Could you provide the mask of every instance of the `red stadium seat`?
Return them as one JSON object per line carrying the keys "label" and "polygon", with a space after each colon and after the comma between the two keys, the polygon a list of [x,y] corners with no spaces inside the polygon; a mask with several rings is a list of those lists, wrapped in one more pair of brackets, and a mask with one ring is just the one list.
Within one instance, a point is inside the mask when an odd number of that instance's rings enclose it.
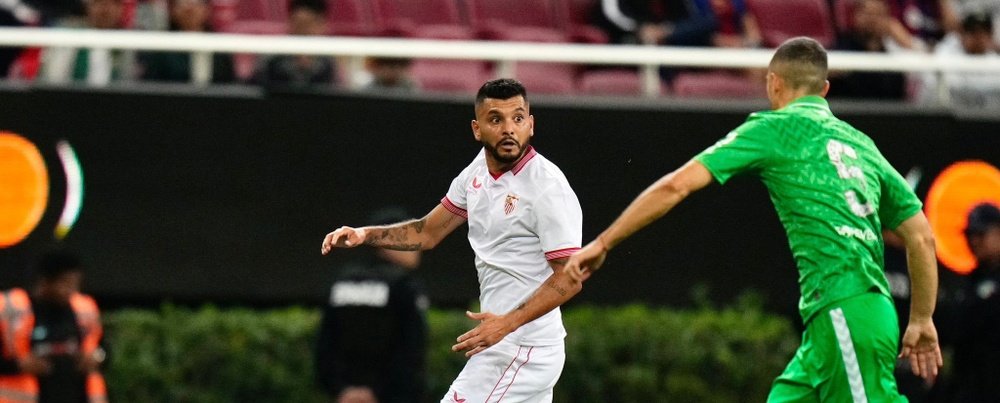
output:
{"label": "red stadium seat", "polygon": [[522,39],[512,39],[512,36],[523,36],[527,34],[517,32],[529,28],[536,32],[547,31],[560,34],[562,38],[559,42],[569,42],[569,36],[563,31],[555,12],[554,0],[466,0],[469,24],[476,31],[480,38],[491,40],[524,40]]}
{"label": "red stadium seat", "polygon": [[743,75],[724,72],[690,73],[684,72],[677,75],[673,82],[673,93],[682,97],[718,98],[758,98],[765,94],[763,81],[752,80]]}
{"label": "red stadium seat", "polygon": [[367,36],[375,33],[375,28],[370,11],[367,6],[368,2],[363,0],[326,0],[327,6],[327,14],[329,26],[330,35],[358,36]]}
{"label": "red stadium seat", "polygon": [[594,26],[592,19],[600,5],[598,0],[554,0],[556,8],[556,15],[562,28],[569,36],[573,42],[604,44],[610,42],[607,34],[602,30]]}
{"label": "red stadium seat", "polygon": [[857,0],[833,0],[832,10],[837,32],[848,32],[853,26],[853,14]]}
{"label": "red stadium seat", "polygon": [[461,26],[462,22],[457,1],[453,0],[426,0],[422,1],[404,0],[372,0],[371,7],[373,19],[379,30],[391,30],[409,32],[419,27],[440,25],[449,26]]}
{"label": "red stadium seat", "polygon": [[771,47],[776,47],[786,40],[798,36],[808,36],[818,41],[824,46],[830,48],[834,43],[836,38],[828,4],[826,0],[747,0],[747,6],[749,10],[757,20],[762,34],[764,45]]}
{"label": "red stadium seat", "polygon": [[578,90],[580,93],[593,95],[627,95],[634,96],[643,94],[641,78],[638,72],[632,69],[599,69],[582,72],[578,84]]}
{"label": "red stadium seat", "polygon": [[[232,33],[260,35],[285,35],[287,32],[287,22],[256,20],[245,20],[243,21],[234,21],[225,26],[223,32]],[[238,53],[233,55],[234,74],[239,80],[246,81],[252,76],[258,59],[258,55],[251,53]]]}
{"label": "red stadium seat", "polygon": [[254,20],[277,21],[285,21],[287,18],[287,11],[286,2],[282,1],[260,0],[238,0],[234,2],[235,20]]}
{"label": "red stadium seat", "polygon": [[422,90],[430,92],[451,92],[468,94],[475,93],[487,78],[488,74],[484,69],[484,62],[475,61],[419,59],[415,61],[411,67],[410,73],[417,82]]}

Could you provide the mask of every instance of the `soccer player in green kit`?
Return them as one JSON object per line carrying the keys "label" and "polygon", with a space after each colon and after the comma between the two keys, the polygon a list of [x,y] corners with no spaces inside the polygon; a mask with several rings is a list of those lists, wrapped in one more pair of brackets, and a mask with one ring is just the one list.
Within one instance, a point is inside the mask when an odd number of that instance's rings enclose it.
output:
{"label": "soccer player in green kit", "polygon": [[784,228],[799,271],[801,294],[799,307],[805,326],[802,344],[782,374],[774,381],[768,402],[906,402],[898,393],[893,374],[899,343],[899,330],[883,267],[882,228],[890,229],[905,240],[912,291],[910,317],[899,356],[908,359],[916,375],[933,380],[942,364],[936,329],[932,321],[937,289],[937,272],[933,236],[918,199],[904,180],[883,157],[869,137],[833,115],[824,97],[828,90],[826,50],[814,40],[801,37],[788,40],[777,49],[767,70],[767,92],[773,111],[752,113],[746,122],[680,168],[660,179],[640,194],[614,222],[593,241],[570,258],[563,271],[551,275],[546,284],[517,309],[501,315],[478,313],[469,315],[482,323],[460,337],[453,350],[474,354],[491,345],[512,330],[571,298],[584,280],[601,266],[608,252],[631,235],[662,216],[690,194],[716,181],[723,184],[737,173],[758,175],[764,182]]}

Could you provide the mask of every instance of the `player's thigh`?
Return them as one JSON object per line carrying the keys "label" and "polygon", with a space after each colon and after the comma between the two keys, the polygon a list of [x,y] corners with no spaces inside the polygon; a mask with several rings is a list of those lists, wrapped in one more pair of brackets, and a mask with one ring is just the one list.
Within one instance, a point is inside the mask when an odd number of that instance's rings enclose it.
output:
{"label": "player's thigh", "polygon": [[820,403],[817,391],[812,381],[813,377],[803,365],[807,355],[809,346],[804,340],[795,356],[789,363],[781,375],[775,380],[767,399],[767,403]]}
{"label": "player's thigh", "polygon": [[905,398],[899,395],[893,374],[895,366],[899,333],[894,307],[888,297],[873,292],[842,301],[813,320],[810,326],[818,353],[815,367],[819,376],[818,386],[820,399],[825,402],[906,402]]}
{"label": "player's thigh", "polygon": [[501,400],[505,402],[551,402],[551,391],[559,377],[565,360],[564,346],[520,346],[505,342],[501,342],[471,358],[451,386],[440,402],[493,402]]}

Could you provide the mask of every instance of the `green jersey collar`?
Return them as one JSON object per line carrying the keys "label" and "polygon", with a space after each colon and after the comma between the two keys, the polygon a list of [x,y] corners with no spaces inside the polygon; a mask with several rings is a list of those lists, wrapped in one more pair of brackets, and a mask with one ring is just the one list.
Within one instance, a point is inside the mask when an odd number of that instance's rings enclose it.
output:
{"label": "green jersey collar", "polygon": [[816,95],[808,95],[796,99],[787,105],[784,109],[795,107],[803,107],[821,109],[830,112],[828,101],[823,97]]}

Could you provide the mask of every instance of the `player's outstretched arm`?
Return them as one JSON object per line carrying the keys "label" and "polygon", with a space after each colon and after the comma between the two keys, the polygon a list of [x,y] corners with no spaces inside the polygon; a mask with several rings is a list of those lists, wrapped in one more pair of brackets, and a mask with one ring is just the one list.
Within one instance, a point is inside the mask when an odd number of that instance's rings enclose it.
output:
{"label": "player's outstretched arm", "polygon": [[576,280],[565,272],[564,262],[568,259],[556,259],[549,262],[555,272],[533,293],[529,299],[513,310],[503,315],[497,315],[485,312],[479,313],[466,312],[470,319],[481,321],[476,327],[458,337],[457,342],[452,348],[453,352],[466,351],[466,357],[470,357],[501,341],[506,335],[561,305],[580,292],[582,288],[582,281],[589,277],[589,272],[580,280]]}
{"label": "player's outstretched arm", "polygon": [[605,231],[569,259],[566,265],[566,270],[570,276],[579,281],[585,272],[596,271],[604,262],[607,252],[636,232],[665,214],[692,193],[703,188],[712,182],[713,177],[706,167],[696,160],[691,160],[680,168],[662,177],[642,192]]}
{"label": "player's outstretched arm", "polygon": [[321,247],[321,254],[327,254],[334,248],[349,248],[364,244],[377,247],[398,250],[426,250],[434,247],[449,234],[467,220],[450,212],[439,204],[422,218],[388,225],[356,228],[346,226],[341,227],[326,235]]}
{"label": "player's outstretched arm", "polygon": [[938,280],[934,237],[926,217],[921,211],[912,217],[904,221],[894,232],[904,240],[907,254],[907,259],[911,285],[911,304],[909,323],[903,337],[900,357],[909,359],[914,374],[931,381],[938,375],[938,370],[943,364],[936,328],[932,320],[937,296]]}

